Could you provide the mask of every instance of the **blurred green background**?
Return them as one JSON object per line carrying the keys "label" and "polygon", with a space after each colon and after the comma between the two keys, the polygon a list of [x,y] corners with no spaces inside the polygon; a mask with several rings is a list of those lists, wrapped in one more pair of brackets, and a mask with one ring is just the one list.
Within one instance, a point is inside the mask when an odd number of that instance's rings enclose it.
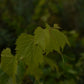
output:
{"label": "blurred green background", "polygon": [[[50,53],[50,57],[53,59],[54,59],[58,66],[59,70],[58,72],[50,70],[52,69],[48,67],[45,67],[44,74],[45,74],[42,79],[42,84],[84,84],[84,46],[84,0],[0,0],[0,52],[7,47],[10,47],[12,50],[13,55],[15,53],[14,48],[15,50],[15,42],[17,38],[21,33],[25,32],[29,34],[33,34],[33,31],[39,26],[43,27],[44,28],[46,23],[47,23],[52,26],[54,25],[52,24],[57,24],[62,28],[61,31],[62,31],[67,35],[71,45],[71,47],[68,47],[66,46],[63,53],[64,63],[63,62],[61,57],[56,52],[52,53]],[[32,82],[26,78],[24,76],[23,81],[24,83],[22,84],[32,84]],[[30,79],[32,80],[31,76]]]}

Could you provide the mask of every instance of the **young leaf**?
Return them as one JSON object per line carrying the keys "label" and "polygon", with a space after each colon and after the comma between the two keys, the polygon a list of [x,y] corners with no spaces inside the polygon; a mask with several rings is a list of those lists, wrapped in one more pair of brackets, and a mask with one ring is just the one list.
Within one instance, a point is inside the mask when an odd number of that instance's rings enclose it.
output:
{"label": "young leaf", "polygon": [[36,77],[36,72],[34,72],[38,70],[36,69],[40,66],[39,65],[43,63],[43,52],[41,48],[37,45],[35,45],[34,41],[34,37],[30,35],[24,34],[22,34],[18,39],[16,43],[17,47],[16,48],[16,53],[17,57],[19,60],[23,60],[26,65],[28,65],[28,71],[31,75],[32,72],[35,77]]}
{"label": "young leaf", "polygon": [[51,51],[55,50],[60,53],[60,49],[64,50],[63,49],[66,44],[70,45],[69,44],[69,43],[66,36],[61,32],[59,30],[52,28],[49,29],[50,37],[50,43],[48,47],[47,45],[47,51],[49,52],[53,52]]}
{"label": "young leaf", "polygon": [[17,70],[17,62],[16,57],[11,54],[11,50],[8,48],[4,50],[3,49],[1,56],[1,66],[2,70],[6,73],[11,77],[12,77],[14,82],[15,82],[15,77]]}
{"label": "young leaf", "polygon": [[35,44],[38,44],[44,51],[49,44],[50,36],[49,38],[49,33],[48,29],[43,29],[40,27],[38,27],[35,31]]}

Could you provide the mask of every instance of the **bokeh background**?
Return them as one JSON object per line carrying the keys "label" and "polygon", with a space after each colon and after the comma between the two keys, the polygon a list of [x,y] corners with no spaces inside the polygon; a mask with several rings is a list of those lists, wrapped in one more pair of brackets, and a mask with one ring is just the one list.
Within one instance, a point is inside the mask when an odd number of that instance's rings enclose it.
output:
{"label": "bokeh background", "polygon": [[[49,68],[45,67],[45,71],[44,72],[45,74],[42,79],[43,84],[84,84],[84,46],[84,0],[0,0],[0,52],[7,47],[11,48],[13,54],[15,53],[14,48],[15,50],[15,42],[17,38],[21,33],[25,32],[29,34],[33,34],[34,30],[39,26],[43,27],[44,28],[46,23],[47,23],[52,26],[54,25],[52,24],[57,24],[62,28],[61,31],[63,31],[67,36],[70,42],[71,46],[72,47],[65,47],[63,54],[64,60],[64,64],[63,62],[60,56],[61,55],[56,54],[56,52],[52,53],[51,54],[52,58],[56,61],[59,68],[59,73],[57,73]],[[23,81],[24,83],[22,84],[32,84],[32,81],[31,83],[32,78],[30,77],[31,80],[28,80],[24,76]],[[55,57],[54,59],[54,55],[56,55]]]}

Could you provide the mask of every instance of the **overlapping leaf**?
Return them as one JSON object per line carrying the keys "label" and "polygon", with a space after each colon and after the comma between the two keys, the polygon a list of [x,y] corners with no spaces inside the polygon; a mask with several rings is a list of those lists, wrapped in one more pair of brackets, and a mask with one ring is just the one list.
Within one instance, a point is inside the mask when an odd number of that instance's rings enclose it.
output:
{"label": "overlapping leaf", "polygon": [[16,54],[14,57],[11,53],[10,49],[8,48],[2,52],[1,61],[1,66],[4,72],[5,72],[10,76],[14,78],[17,71],[17,61],[21,61],[25,63],[28,67],[27,71],[28,73],[29,74],[30,74],[36,77],[36,79],[39,79],[41,74],[42,74],[41,69],[38,67],[42,64],[44,64],[43,62],[47,61],[45,62],[50,65],[53,70],[54,66],[58,71],[58,68],[55,62],[47,57],[44,57],[44,52],[48,54],[48,53],[53,51],[54,50],[60,53],[61,48],[63,51],[63,49],[66,44],[70,44],[69,43],[66,36],[61,32],[57,29],[56,28],[57,27],[59,27],[55,25],[54,27],[56,27],[54,28],[52,28],[48,26],[44,29],[43,29],[40,27],[39,27],[36,29],[34,34],[35,34],[34,36],[23,33],[25,34],[23,34],[17,39],[16,44]]}
{"label": "overlapping leaf", "polygon": [[[57,29],[56,28],[52,28],[48,26],[46,27],[48,28],[44,29],[40,28],[40,27],[36,29],[35,34],[35,43],[37,43],[43,50],[47,50],[47,54],[49,52],[53,52],[51,51],[55,50],[60,53],[60,49],[64,50],[63,49],[66,44],[70,45],[69,44],[69,43],[66,36],[61,32]],[[55,25],[55,27],[56,27],[56,26]],[[58,26],[57,25],[57,27],[58,27]]]}

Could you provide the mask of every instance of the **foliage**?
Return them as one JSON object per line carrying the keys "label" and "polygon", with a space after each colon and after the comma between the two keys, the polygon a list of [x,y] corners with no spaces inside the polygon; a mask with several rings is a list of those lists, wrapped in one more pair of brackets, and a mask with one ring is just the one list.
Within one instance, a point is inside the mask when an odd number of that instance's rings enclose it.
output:
{"label": "foliage", "polygon": [[61,53],[60,50],[64,48],[65,44],[69,44],[69,43],[66,36],[64,34],[54,27],[50,27],[48,26],[44,29],[43,29],[39,27],[35,30],[35,34],[33,35],[29,35],[25,33],[23,34],[17,39],[16,44],[16,54],[14,57],[11,53],[10,49],[8,48],[2,51],[1,58],[1,69],[10,77],[12,77],[13,83],[14,84],[16,84],[16,80],[17,70],[18,62],[21,61],[24,63],[25,63],[26,67],[27,67],[25,71],[27,72],[24,74],[32,75],[37,79],[35,80],[39,80],[41,77],[42,72],[41,70],[41,66],[45,66],[45,62],[47,62],[47,64],[49,64],[52,68],[52,66],[56,67],[56,66],[53,61],[53,60],[50,59],[46,57],[46,54],[44,56],[44,53],[47,53],[47,54],[53,51],[54,50],[60,53]]}
{"label": "foliage", "polygon": [[[61,30],[66,30],[68,31],[64,32],[68,36],[71,46],[70,48],[66,47],[65,48],[63,54],[63,58],[54,51],[49,53],[45,53],[42,55],[48,55],[44,58],[45,62],[45,66],[40,66],[42,73],[43,71],[41,78],[42,76],[41,82],[44,84],[52,84],[59,83],[57,84],[69,83],[84,84],[84,79],[83,81],[84,75],[84,66],[83,68],[84,62],[84,35],[83,37],[84,33],[84,11],[83,12],[84,6],[84,0],[0,0],[0,53],[4,48],[8,47],[11,48],[12,55],[15,56],[15,44],[14,44],[18,36],[23,32],[34,35],[34,31],[38,26],[42,26],[40,27],[45,28],[45,23],[47,23],[52,26],[54,22],[55,23],[60,24],[58,25],[62,27],[62,29],[58,28]],[[31,77],[31,75],[24,75],[25,71],[25,67],[28,67],[21,61],[19,61],[17,67],[17,71],[16,80],[18,84],[22,84],[20,83],[27,84],[33,84],[34,82],[34,78]],[[45,50],[45,48],[48,43],[48,36],[46,35],[47,31],[46,30],[46,34],[43,30],[43,34],[39,31],[40,33],[35,37],[37,38],[41,39],[45,40],[41,42],[41,40],[37,42],[36,40],[36,43],[40,42],[39,43],[40,45],[43,50]],[[0,69],[0,84],[2,84],[3,79],[4,80],[3,84],[9,83],[7,84],[12,84],[12,80],[11,77],[10,77]],[[50,49],[51,50],[47,50],[47,52],[52,50]],[[43,43],[41,43],[45,41],[47,42]],[[43,38],[42,37],[43,36],[46,38]],[[38,70],[36,73],[39,72]],[[54,46],[53,43],[52,46]],[[60,52],[59,52],[60,54],[62,53]],[[64,60],[64,62],[61,61]],[[54,68],[55,66],[56,70]],[[73,30],[75,31],[70,31]],[[40,38],[38,37],[41,36]],[[39,28],[37,29],[39,30]],[[36,83],[37,84],[37,80]],[[62,52],[62,49],[61,50]]]}

